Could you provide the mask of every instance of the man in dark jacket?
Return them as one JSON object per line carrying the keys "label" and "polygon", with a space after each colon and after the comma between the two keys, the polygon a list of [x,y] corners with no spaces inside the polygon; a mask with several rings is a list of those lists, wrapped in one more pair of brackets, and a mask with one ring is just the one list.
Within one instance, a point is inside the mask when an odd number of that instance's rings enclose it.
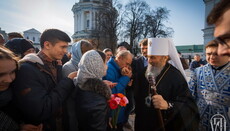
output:
{"label": "man in dark jacket", "polygon": [[48,29],[43,32],[41,36],[40,42],[41,46],[41,51],[37,54],[33,54],[27,55],[20,61],[21,65],[16,78],[14,90],[15,97],[14,101],[17,107],[21,111],[23,120],[27,123],[37,125],[42,123],[44,126],[44,130],[64,130],[62,120],[63,115],[62,108],[63,103],[74,87],[72,79],[77,75],[73,73],[67,77],[61,80],[61,65],[58,65],[57,60],[61,60],[64,54],[67,53],[68,42],[71,41],[68,35],[60,30],[54,29]]}
{"label": "man in dark jacket", "polygon": [[201,59],[199,54],[195,54],[194,59],[195,60],[191,62],[190,66],[190,70],[193,71],[198,67],[204,66],[206,63],[205,61],[201,61],[203,60]]}
{"label": "man in dark jacket", "polygon": [[[137,72],[141,72],[146,66],[147,68],[148,63],[147,56],[147,45],[148,39],[143,39],[139,44],[139,45],[141,49],[141,56],[138,56],[135,60],[133,67],[133,75],[135,75],[135,77],[133,78],[138,77],[136,76]],[[134,80],[135,83],[135,79]]]}

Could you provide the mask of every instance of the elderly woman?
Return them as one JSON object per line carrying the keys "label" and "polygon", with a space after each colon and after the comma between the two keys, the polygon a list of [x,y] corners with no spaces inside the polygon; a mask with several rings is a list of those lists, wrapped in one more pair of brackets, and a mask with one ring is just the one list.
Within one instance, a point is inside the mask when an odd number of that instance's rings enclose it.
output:
{"label": "elderly woman", "polygon": [[[108,122],[107,120],[108,118],[107,114],[108,112],[107,100],[109,99],[111,94],[111,90],[109,86],[101,79],[106,73],[107,69],[106,61],[106,57],[104,53],[99,51],[92,50],[87,52],[82,56],[82,57],[79,63],[79,68],[77,77],[74,80],[76,87],[76,89],[73,95],[75,97],[71,97],[75,100],[76,105],[74,108],[76,109],[76,113],[78,124],[78,130],[81,131],[106,131],[107,126]],[[76,123],[71,120],[70,121],[71,123],[70,128],[76,127]]]}

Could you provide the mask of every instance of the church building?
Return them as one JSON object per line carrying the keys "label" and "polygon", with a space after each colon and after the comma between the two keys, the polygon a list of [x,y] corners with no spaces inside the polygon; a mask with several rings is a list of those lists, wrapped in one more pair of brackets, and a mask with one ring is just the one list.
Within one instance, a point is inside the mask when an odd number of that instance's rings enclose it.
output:
{"label": "church building", "polygon": [[100,35],[99,30],[97,19],[98,16],[100,11],[104,11],[110,8],[112,0],[79,0],[79,2],[74,5],[72,9],[74,16],[74,33],[71,37],[75,40],[73,41],[77,41],[81,39],[86,39],[90,41],[95,47],[101,49],[106,48],[105,44],[109,42],[108,37],[105,35]]}

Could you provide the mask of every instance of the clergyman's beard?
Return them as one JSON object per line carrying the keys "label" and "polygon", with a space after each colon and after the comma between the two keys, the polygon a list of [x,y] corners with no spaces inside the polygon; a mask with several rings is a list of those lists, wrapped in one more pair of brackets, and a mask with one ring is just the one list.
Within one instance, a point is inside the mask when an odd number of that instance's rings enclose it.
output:
{"label": "clergyman's beard", "polygon": [[147,69],[145,73],[145,78],[146,76],[147,80],[149,75],[154,75],[152,76],[156,78],[161,72],[163,68],[163,66],[160,66],[156,67],[158,66],[153,66],[150,64],[149,63]]}

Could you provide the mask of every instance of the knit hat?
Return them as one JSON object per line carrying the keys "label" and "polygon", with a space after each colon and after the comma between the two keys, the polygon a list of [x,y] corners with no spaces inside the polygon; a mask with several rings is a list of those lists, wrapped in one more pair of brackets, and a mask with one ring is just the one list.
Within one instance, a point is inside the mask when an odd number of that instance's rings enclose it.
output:
{"label": "knit hat", "polygon": [[15,38],[13,39],[8,41],[5,45],[5,47],[6,47],[12,51],[16,54],[21,56],[25,56],[23,54],[29,49],[33,48],[35,49],[33,45],[32,46],[32,42],[26,39],[22,38]]}

